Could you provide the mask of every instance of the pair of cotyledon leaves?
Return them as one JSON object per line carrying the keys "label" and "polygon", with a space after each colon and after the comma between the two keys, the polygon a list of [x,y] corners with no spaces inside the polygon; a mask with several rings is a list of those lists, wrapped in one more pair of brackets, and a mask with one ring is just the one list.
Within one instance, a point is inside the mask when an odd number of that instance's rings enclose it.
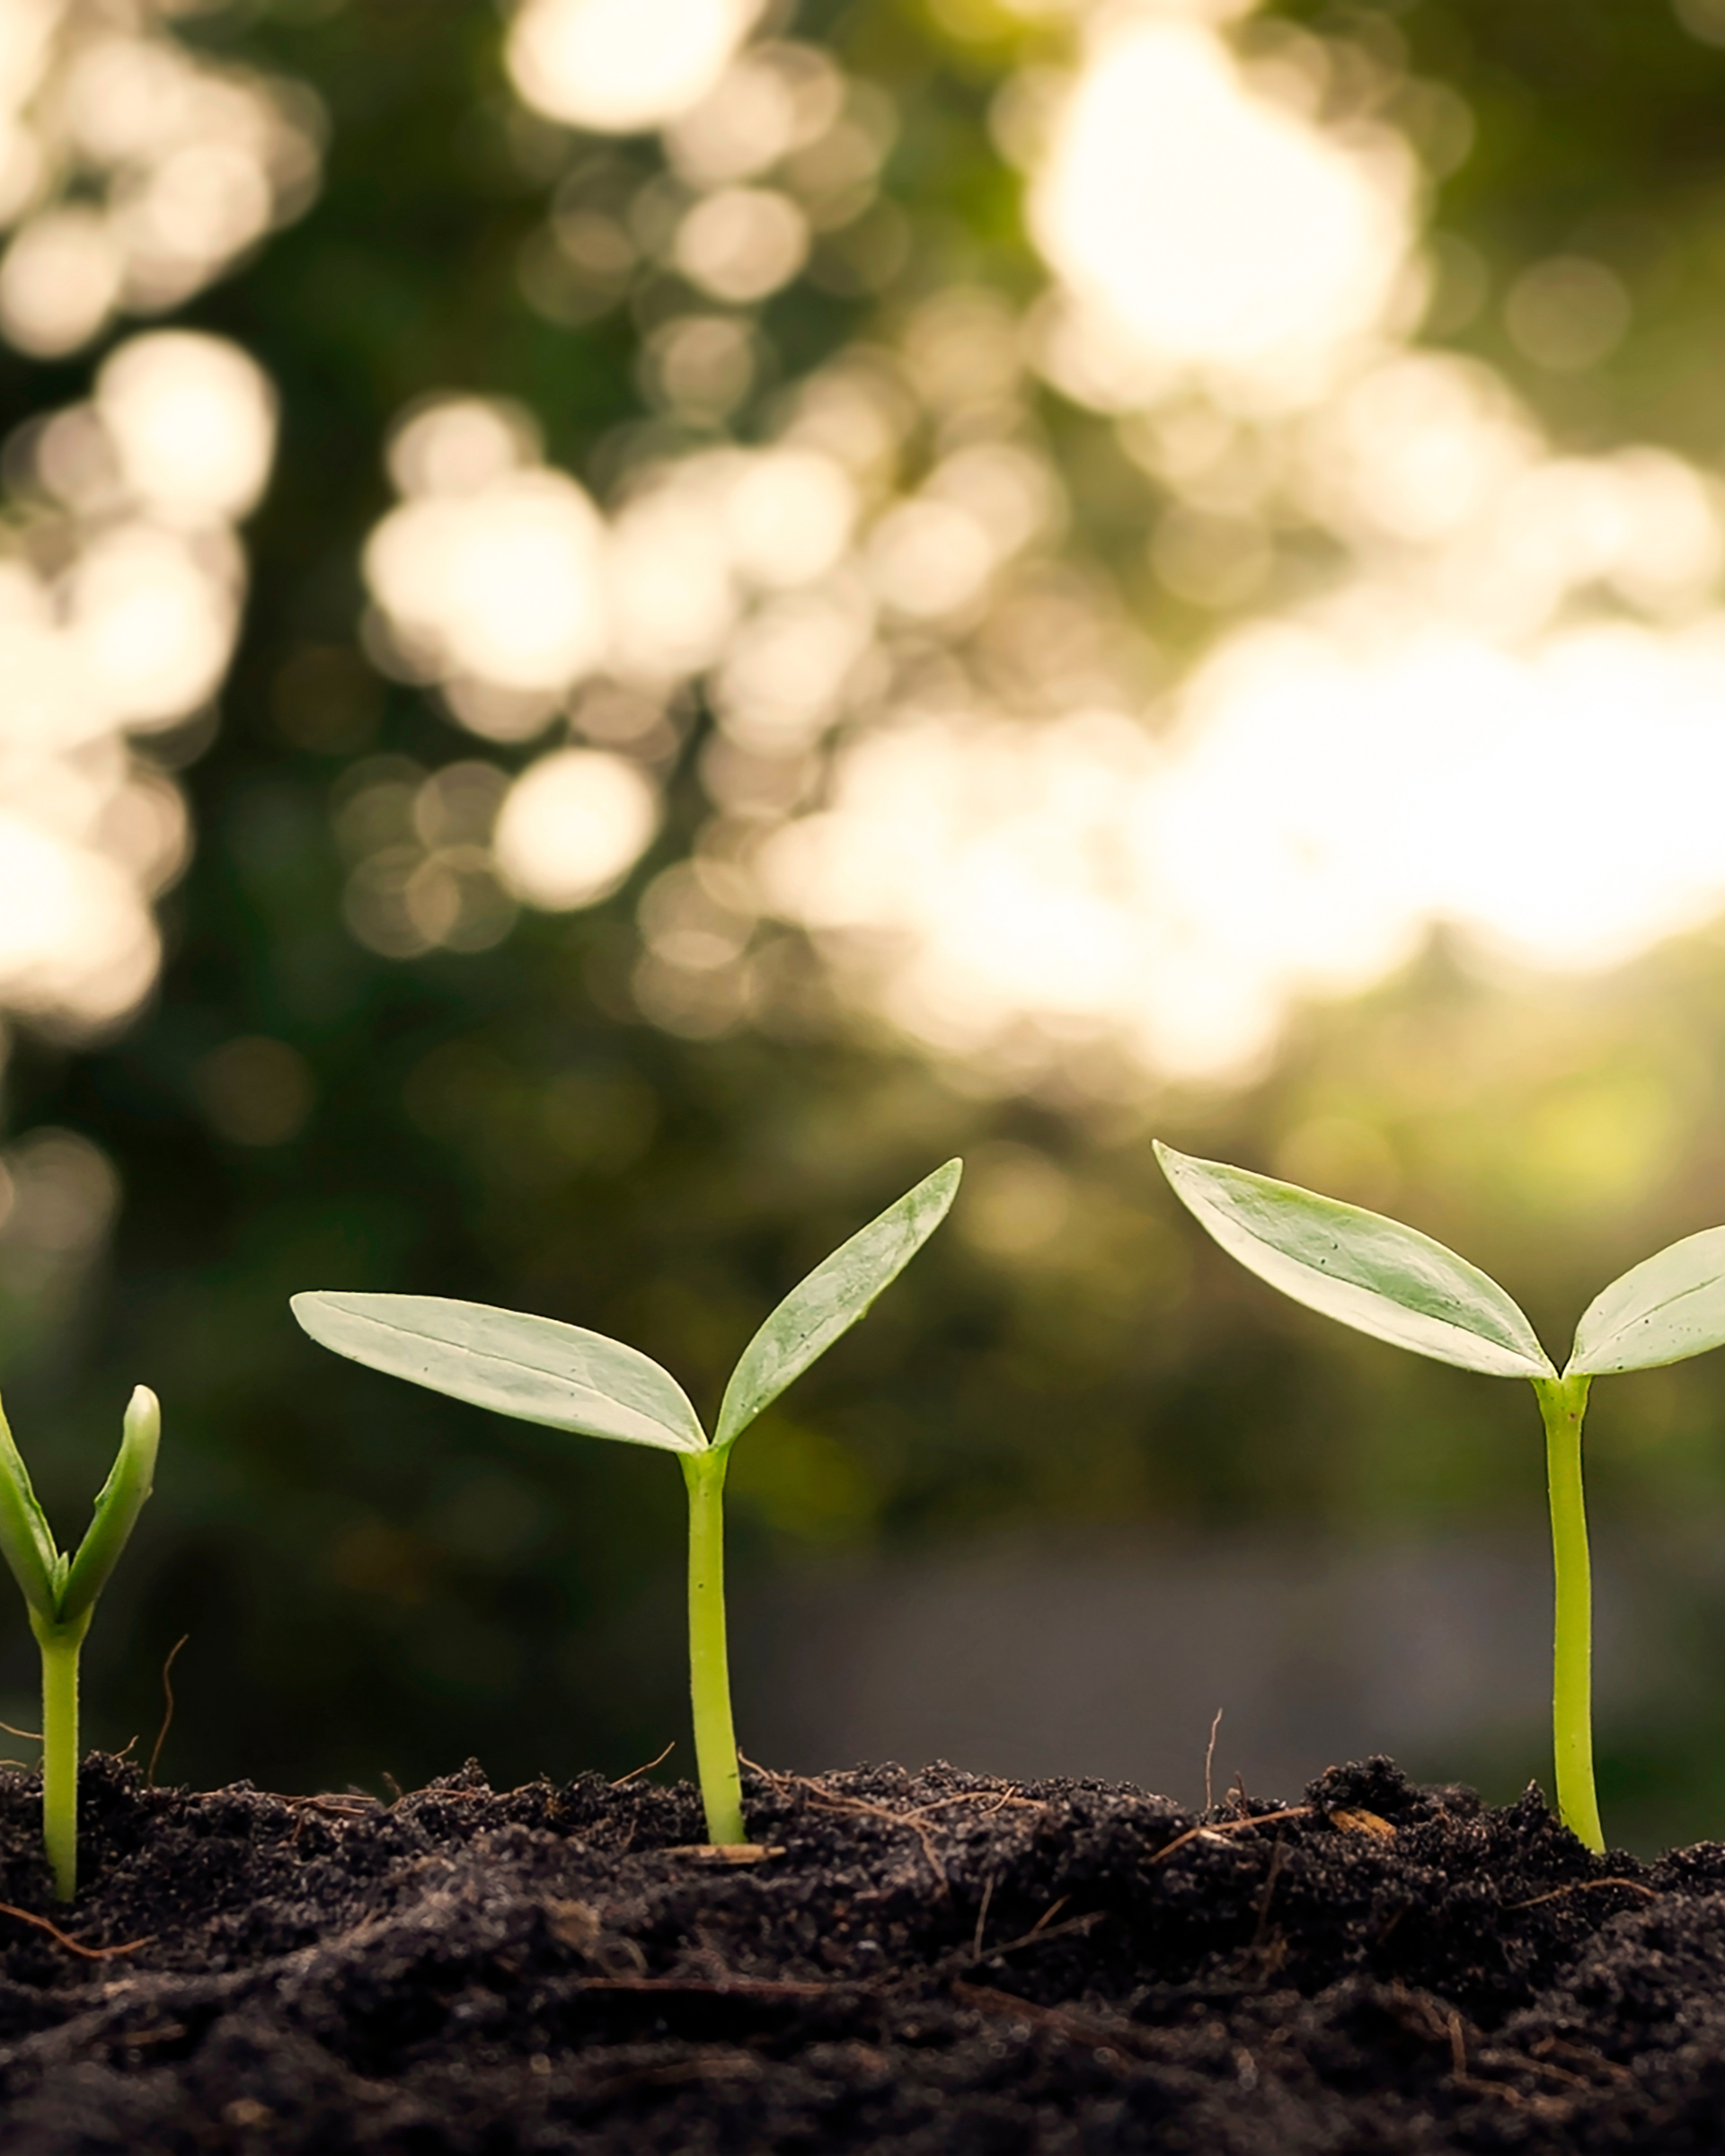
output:
{"label": "pair of cotyledon leaves", "polygon": [[834,1252],[774,1309],[747,1348],[731,1375],[711,1441],[686,1392],[668,1372],[643,1353],[597,1333],[552,1319],[443,1298],[387,1294],[309,1292],[292,1298],[294,1315],[310,1337],[349,1359],[506,1416],[558,1429],[690,1454],[724,1450],[807,1367],[862,1316],[943,1219],[958,1188],[962,1164],[955,1159],[935,1171]]}
{"label": "pair of cotyledon leaves", "polygon": [[[1550,1381],[1559,1376],[1523,1312],[1491,1278],[1432,1239],[1387,1218],[1238,1168],[1187,1156],[1158,1143],[1156,1154],[1173,1190],[1218,1243],[1244,1266],[1292,1299],[1367,1334],[1438,1360],[1482,1373]],[[1725,1226],[1689,1235],[1632,1268],[1596,1296],[1579,1323],[1564,1378],[1605,1374],[1668,1364],[1725,1345]]]}

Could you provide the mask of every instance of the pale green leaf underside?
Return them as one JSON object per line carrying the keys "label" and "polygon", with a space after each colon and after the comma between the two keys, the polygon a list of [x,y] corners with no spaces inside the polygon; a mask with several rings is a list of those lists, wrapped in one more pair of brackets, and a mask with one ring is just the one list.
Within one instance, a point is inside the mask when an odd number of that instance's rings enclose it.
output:
{"label": "pale green leaf underside", "polygon": [[810,1273],[767,1317],[735,1367],[721,1404],[713,1444],[727,1447],[792,1381],[862,1316],[943,1220],[958,1188],[963,1164],[956,1159],[942,1166],[850,1239]]}
{"label": "pale green leaf underside", "polygon": [[322,1291],[296,1294],[290,1303],[297,1321],[314,1339],[350,1359],[502,1415],[558,1429],[686,1454],[706,1451],[708,1443],[691,1402],[673,1378],[643,1353],[592,1331],[547,1318],[438,1297]]}
{"label": "pale green leaf underside", "polygon": [[1725,1345],[1725,1227],[1717,1227],[1685,1238],[1631,1269],[1597,1295],[1580,1319],[1566,1374],[1602,1374],[1666,1365]]}
{"label": "pale green leaf underside", "polygon": [[1384,1216],[1227,1165],[1190,1158],[1158,1143],[1156,1155],[1175,1192],[1217,1242],[1244,1266],[1292,1299],[1371,1336],[1438,1360],[1485,1374],[1544,1378],[1556,1374],[1523,1312],[1494,1281],[1434,1240]]}

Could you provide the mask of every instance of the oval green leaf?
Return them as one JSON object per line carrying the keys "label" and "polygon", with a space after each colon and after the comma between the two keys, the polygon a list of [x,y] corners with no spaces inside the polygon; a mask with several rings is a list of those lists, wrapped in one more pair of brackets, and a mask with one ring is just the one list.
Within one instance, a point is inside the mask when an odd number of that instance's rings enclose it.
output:
{"label": "oval green leaf", "polygon": [[945,1163],[845,1242],[792,1290],[763,1323],[735,1367],[722,1401],[714,1440],[715,1447],[727,1447],[794,1379],[862,1318],[944,1218],[959,1186],[963,1164],[955,1159]]}
{"label": "oval green leaf", "polygon": [[1494,1281],[1439,1243],[1393,1220],[1249,1171],[1184,1155],[1158,1142],[1155,1155],[1176,1194],[1218,1243],[1245,1267],[1298,1303],[1380,1339],[1452,1365],[1490,1374],[1546,1378],[1557,1375],[1524,1313]]}
{"label": "oval green leaf", "polygon": [[1725,1345],[1725,1227],[1716,1227],[1688,1236],[1638,1265],[1597,1295],[1579,1321],[1566,1375],[1612,1374],[1668,1364]]}
{"label": "oval green leaf", "polygon": [[508,1417],[557,1429],[687,1454],[704,1452],[708,1443],[693,1407],[677,1382],[654,1361],[633,1348],[588,1330],[543,1317],[453,1300],[417,1295],[317,1291],[295,1295],[290,1303],[298,1323],[314,1339],[350,1359]]}

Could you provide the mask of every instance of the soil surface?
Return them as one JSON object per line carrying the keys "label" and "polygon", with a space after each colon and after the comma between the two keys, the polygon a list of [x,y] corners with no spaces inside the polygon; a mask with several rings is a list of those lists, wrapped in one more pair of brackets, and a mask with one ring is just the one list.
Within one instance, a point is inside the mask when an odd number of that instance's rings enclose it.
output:
{"label": "soil surface", "polygon": [[745,1778],[748,1820],[764,1850],[738,1864],[704,1853],[692,1791],[585,1779],[492,1794],[476,1768],[400,1799],[146,1789],[135,1769],[98,1757],[84,1771],[81,1893],[69,1911],[52,1903],[39,1849],[36,1777],[0,1772],[0,2141],[7,2156],[215,2152],[902,2152],[904,2156],[1192,2150],[1207,2156],[1384,2156],[1447,2150],[1714,2152],[1725,2145],[1725,1845],[1704,1843],[1648,1867],[1621,1853],[1594,1860],[1533,1792],[1495,1811],[1462,1789],[1417,1789],[1382,1758],[1327,1772],[1292,1807],[1235,1799],[1199,1817],[1133,1789],[1091,1782],[1003,1783],[944,1768]]}

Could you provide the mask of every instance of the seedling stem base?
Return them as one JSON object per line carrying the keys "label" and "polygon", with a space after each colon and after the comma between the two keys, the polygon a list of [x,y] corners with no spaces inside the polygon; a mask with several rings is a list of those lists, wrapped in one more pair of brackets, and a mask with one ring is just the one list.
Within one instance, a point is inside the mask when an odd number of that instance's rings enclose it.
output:
{"label": "seedling stem base", "polygon": [[730,1450],[716,1448],[679,1457],[688,1492],[689,1514],[688,1602],[692,1705],[697,1767],[710,1842],[720,1847],[747,1842],[741,1807],[740,1780],[729,1682],[723,1575],[723,1489]]}
{"label": "seedling stem base", "polygon": [[73,1624],[55,1624],[31,1616],[32,1628],[40,1648],[42,1670],[42,1790],[44,1842],[58,1900],[70,1903],[75,1895],[77,1865],[76,1807],[77,1804],[79,1701],[78,1678],[79,1657],[90,1619],[89,1613]]}
{"label": "seedling stem base", "polygon": [[1605,1844],[1597,1801],[1592,1754],[1590,1566],[1582,1482],[1581,1433],[1590,1377],[1581,1375],[1534,1382],[1546,1432],[1549,1498],[1552,1535],[1554,1589],[1553,1731],[1558,1809],[1565,1825],[1593,1851],[1603,1851]]}

